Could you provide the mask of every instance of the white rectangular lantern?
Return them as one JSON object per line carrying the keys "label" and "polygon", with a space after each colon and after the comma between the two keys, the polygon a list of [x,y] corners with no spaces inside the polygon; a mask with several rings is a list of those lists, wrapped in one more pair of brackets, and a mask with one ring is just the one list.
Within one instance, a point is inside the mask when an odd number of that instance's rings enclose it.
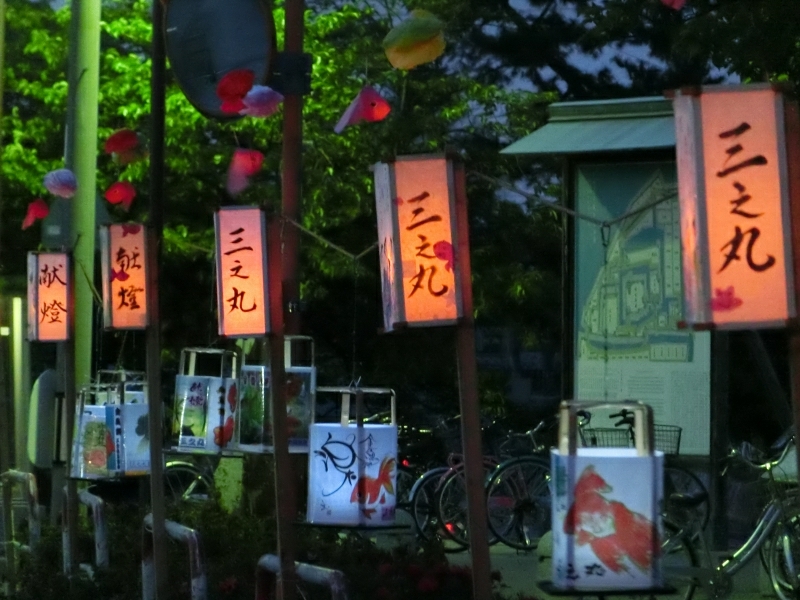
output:
{"label": "white rectangular lantern", "polygon": [[267,283],[267,258],[265,221],[263,211],[254,207],[222,207],[215,215],[217,284],[219,334],[228,337],[251,337],[265,335],[269,330],[269,301]]}
{"label": "white rectangular lantern", "polygon": [[768,84],[742,86],[713,86],[676,92],[673,101],[675,115],[683,261],[686,324],[726,328],[782,327],[795,314],[791,245],[791,222],[783,96]]}
{"label": "white rectangular lantern", "polygon": [[30,252],[28,256],[28,339],[32,341],[64,341],[70,338],[71,300],[71,275],[68,255],[64,253],[38,253]]}
{"label": "white rectangular lantern", "polygon": [[146,259],[146,229],[140,224],[116,224],[102,227],[100,231],[104,317],[104,326],[108,329],[144,329],[148,326]]}
{"label": "white rectangular lantern", "polygon": [[385,331],[402,325],[425,326],[454,324],[462,315],[461,277],[468,277],[470,273],[462,273],[456,259],[458,244],[457,210],[466,210],[466,198],[456,199],[454,167],[450,158],[439,155],[400,156],[392,163],[379,163],[374,166],[375,189],[382,285],[382,299]]}

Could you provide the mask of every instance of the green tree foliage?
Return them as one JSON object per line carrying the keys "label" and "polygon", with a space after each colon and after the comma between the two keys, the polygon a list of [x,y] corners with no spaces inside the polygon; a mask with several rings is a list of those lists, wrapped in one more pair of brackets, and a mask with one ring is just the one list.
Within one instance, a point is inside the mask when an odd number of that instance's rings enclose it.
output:
{"label": "green tree foliage", "polygon": [[[309,2],[306,14],[305,50],[313,56],[312,89],[304,103],[302,226],[357,255],[377,242],[370,165],[393,155],[457,150],[465,158],[468,175],[476,312],[484,323],[515,326],[528,341],[551,337],[556,328],[559,224],[553,213],[498,199],[492,186],[472,175],[477,172],[514,180],[534,172],[531,185],[544,194],[552,183],[546,171],[532,170],[526,162],[499,156],[499,150],[543,122],[545,106],[555,96],[506,91],[498,81],[483,80],[462,69],[460,32],[448,25],[445,57],[407,72],[391,69],[380,43],[391,27],[409,14],[400,1],[343,3]],[[281,117],[224,121],[208,119],[194,109],[169,77],[166,124],[165,253],[161,276],[162,322],[167,360],[183,346],[220,343],[216,335],[212,259],[213,241],[212,214],[220,205],[264,203],[279,211],[280,193]],[[35,196],[45,194],[41,181],[46,172],[62,165],[63,131],[67,99],[66,62],[69,9],[21,0],[9,0],[6,116],[2,168],[7,199],[3,218],[5,273],[24,273],[24,250],[37,248],[40,227],[19,231],[26,206]],[[452,344],[449,330],[379,338],[376,332],[380,319],[377,253],[371,250],[358,263],[311,238],[302,237],[301,277],[306,329],[317,338],[325,375],[346,382],[353,372],[369,382],[419,386],[432,380],[455,397],[453,352],[441,353],[442,344]],[[108,207],[114,221],[146,219],[149,199],[147,161],[121,167],[101,151],[103,140],[122,126],[149,134],[150,50],[149,2],[141,0],[104,1],[103,14],[99,128],[98,193],[118,179],[133,181],[139,195],[127,215],[118,206]],[[332,132],[339,117],[364,84],[374,85],[393,106],[385,121],[346,128],[340,136]],[[265,154],[264,168],[247,191],[232,200],[224,187],[227,166],[236,145],[258,149]],[[123,358],[129,369],[143,366],[138,335],[103,335],[101,365]],[[282,45],[283,6],[279,1],[274,9],[279,49]],[[465,15],[442,4],[442,18],[457,24]]]}

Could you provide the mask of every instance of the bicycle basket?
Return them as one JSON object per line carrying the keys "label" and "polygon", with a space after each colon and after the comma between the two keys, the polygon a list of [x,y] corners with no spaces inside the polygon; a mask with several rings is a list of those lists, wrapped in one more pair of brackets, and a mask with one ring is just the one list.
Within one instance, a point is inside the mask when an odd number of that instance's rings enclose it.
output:
{"label": "bicycle basket", "polygon": [[633,443],[630,432],[627,428],[583,428],[581,432],[584,442],[584,447],[632,447]]}
{"label": "bicycle basket", "polygon": [[655,449],[662,452],[675,455],[679,454],[682,427],[673,425],[662,425],[656,424],[654,427],[654,437]]}

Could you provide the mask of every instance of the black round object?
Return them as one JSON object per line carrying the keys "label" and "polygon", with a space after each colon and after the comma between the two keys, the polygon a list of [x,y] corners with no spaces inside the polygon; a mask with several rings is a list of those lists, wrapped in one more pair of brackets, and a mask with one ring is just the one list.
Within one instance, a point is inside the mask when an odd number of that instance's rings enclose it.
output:
{"label": "black round object", "polygon": [[254,72],[256,84],[265,84],[270,76],[272,63],[276,54],[275,29],[272,13],[265,0],[167,0],[165,4],[165,26],[166,50],[173,73],[182,91],[197,110],[209,117],[233,118],[237,116],[220,111],[222,100],[216,95],[216,88],[220,79],[230,71],[248,69]]}

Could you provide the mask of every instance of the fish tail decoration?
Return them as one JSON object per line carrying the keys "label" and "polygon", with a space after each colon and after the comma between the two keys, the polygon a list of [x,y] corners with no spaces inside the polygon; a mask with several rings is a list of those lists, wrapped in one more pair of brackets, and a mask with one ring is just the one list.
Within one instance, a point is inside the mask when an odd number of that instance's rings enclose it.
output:
{"label": "fish tail decoration", "polygon": [[386,456],[381,463],[377,480],[379,485],[383,487],[389,494],[394,494],[394,485],[393,487],[391,476],[396,464],[396,460],[392,457]]}

